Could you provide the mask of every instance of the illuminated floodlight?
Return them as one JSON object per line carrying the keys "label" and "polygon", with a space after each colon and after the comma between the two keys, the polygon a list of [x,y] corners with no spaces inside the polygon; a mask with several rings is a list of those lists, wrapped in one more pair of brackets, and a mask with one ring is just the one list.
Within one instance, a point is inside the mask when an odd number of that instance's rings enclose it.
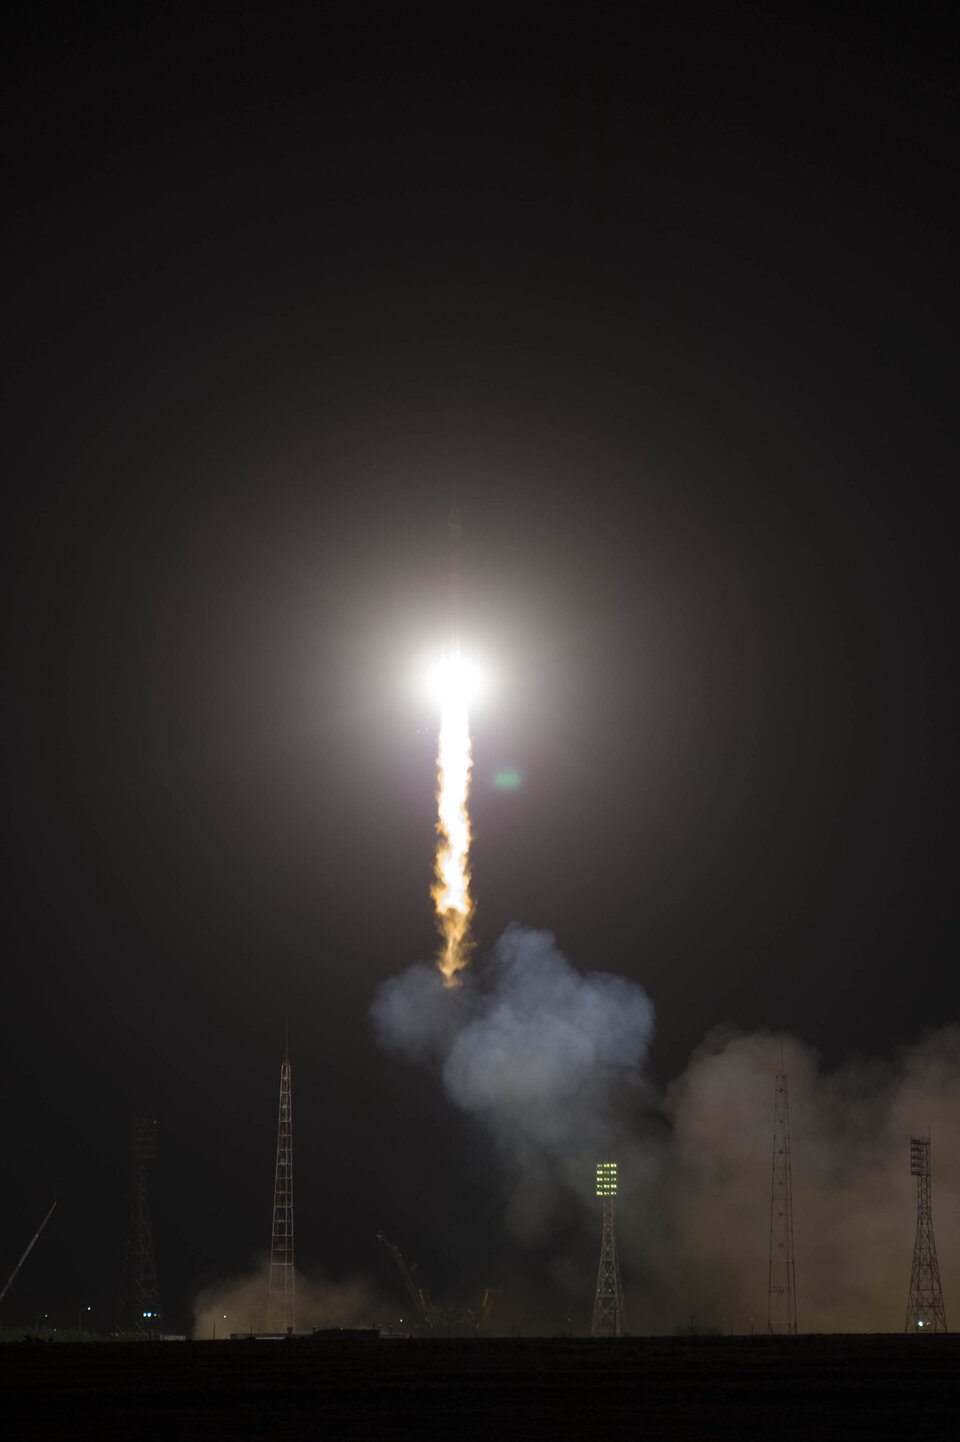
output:
{"label": "illuminated floodlight", "polygon": [[596,1165],[596,1196],[601,1197],[611,1197],[617,1195],[617,1172],[618,1164],[614,1162],[601,1162]]}
{"label": "illuminated floodlight", "polygon": [[427,666],[425,672],[426,689],[431,698],[442,706],[451,704],[464,706],[476,699],[483,689],[483,676],[476,662],[465,656],[456,648],[446,652]]}

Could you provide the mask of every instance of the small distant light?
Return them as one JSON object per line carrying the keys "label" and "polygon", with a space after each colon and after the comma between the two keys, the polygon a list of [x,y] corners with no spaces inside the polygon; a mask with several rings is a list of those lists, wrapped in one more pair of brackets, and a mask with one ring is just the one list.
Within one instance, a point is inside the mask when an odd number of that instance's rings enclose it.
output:
{"label": "small distant light", "polygon": [[922,1319],[918,1319],[917,1325],[921,1327],[925,1324],[924,1323]]}

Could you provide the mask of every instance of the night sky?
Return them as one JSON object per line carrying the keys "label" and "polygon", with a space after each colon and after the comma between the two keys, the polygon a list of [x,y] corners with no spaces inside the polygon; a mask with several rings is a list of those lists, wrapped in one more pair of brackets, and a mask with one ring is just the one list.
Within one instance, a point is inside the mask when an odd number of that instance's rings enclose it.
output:
{"label": "night sky", "polygon": [[[316,9],[143,6],[114,21],[87,7],[31,6],[6,46],[3,757],[5,935],[2,1232],[4,1278],[53,1199],[59,1208],[5,1302],[0,1324],[91,1315],[112,1325],[123,1257],[132,1117],[156,1116],[161,1140],[151,1199],[162,1298],[169,1328],[187,1332],[198,1290],[252,1269],[269,1245],[279,1069],[287,1020],[293,1069],[298,1266],[338,1282],[359,1275],[401,1311],[402,1294],[379,1228],[419,1261],[434,1293],[471,1295],[491,1279],[519,1295],[552,1269],[504,1227],[502,1184],[481,1129],[451,1106],[435,1076],[378,1046],[368,1014],[378,986],[436,950],[430,900],[437,716],[417,677],[446,639],[446,519],[455,486],[463,514],[462,640],[490,678],[473,716],[477,965],[511,921],[548,930],[575,969],[608,971],[643,985],[657,1010],[646,1113],[714,1027],[793,1034],[835,1068],[855,1057],[888,1059],[957,1016],[954,814],[957,387],[956,79],[945,41],[921,10],[835,21],[829,32],[756,6],[640,11],[620,33],[584,13],[588,34],[476,14],[448,32],[371,11],[350,29]],[[905,1302],[913,1221],[906,1218],[902,1272]],[[766,1234],[757,1237],[759,1283],[766,1288]],[[595,1269],[598,1233],[575,1266]]]}

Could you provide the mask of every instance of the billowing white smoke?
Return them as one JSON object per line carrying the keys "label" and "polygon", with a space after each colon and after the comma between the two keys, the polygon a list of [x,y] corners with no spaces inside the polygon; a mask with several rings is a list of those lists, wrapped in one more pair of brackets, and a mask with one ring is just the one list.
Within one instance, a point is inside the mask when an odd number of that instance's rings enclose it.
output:
{"label": "billowing white smoke", "polygon": [[508,1221],[516,1234],[527,1241],[540,1235],[555,1205],[572,1194],[586,1199],[592,1194],[594,1165],[607,1151],[629,1147],[644,1169],[652,1167],[652,1153],[638,1146],[643,1130],[639,1112],[648,1092],[640,1074],[655,1023],[652,1003],[640,986],[605,972],[579,973],[562,957],[551,934],[513,925],[504,932],[490,958],[467,977],[459,991],[449,992],[435,968],[420,964],[381,986],[371,1013],[381,1042],[408,1057],[438,1063],[447,1095],[460,1108],[480,1121],[495,1141],[509,1180]]}
{"label": "billowing white smoke", "polygon": [[[599,1235],[592,1169],[605,1150],[622,1164],[618,1227],[631,1330],[666,1332],[696,1316],[698,1324],[739,1332],[766,1329],[774,1085],[781,1054],[789,1076],[798,1306],[801,1330],[899,1330],[903,1326],[916,1217],[916,1183],[909,1173],[909,1137],[931,1129],[933,1137],[934,1222],[948,1321],[960,1288],[960,1150],[955,1143],[960,1106],[960,1027],[943,1028],[885,1062],[860,1061],[826,1072],[812,1049],[793,1037],[714,1032],[660,1099],[643,1078],[642,1068],[653,1027],[653,1006],[640,987],[606,973],[578,974],[563,958],[549,934],[512,926],[458,992],[446,991],[435,967],[417,966],[382,986],[372,1012],[382,1042],[412,1059],[437,1064],[449,1099],[480,1122],[495,1140],[507,1177],[507,1220],[521,1241],[537,1242],[570,1195],[588,1204],[580,1264],[550,1262],[549,1282],[586,1324]],[[661,1114],[656,1133],[648,1124],[649,1113]],[[554,1296],[552,1317],[563,1316]]]}
{"label": "billowing white smoke", "polygon": [[[914,1240],[917,1185],[909,1170],[909,1137],[932,1130],[933,1220],[948,1320],[960,1286],[960,1148],[955,1144],[960,1105],[960,1028],[946,1027],[884,1062],[858,1060],[831,1072],[823,1069],[815,1052],[795,1038],[718,1032],[708,1039],[668,1091],[666,1106],[673,1130],[661,1180],[663,1226],[656,1276],[644,1295],[631,1299],[630,1322],[648,1331],[695,1317],[706,1324],[742,1331],[766,1330],[774,1090],[781,1049],[789,1082],[798,1316],[803,1331],[885,1331],[903,1328]],[[627,1216],[623,1241],[634,1241]]]}

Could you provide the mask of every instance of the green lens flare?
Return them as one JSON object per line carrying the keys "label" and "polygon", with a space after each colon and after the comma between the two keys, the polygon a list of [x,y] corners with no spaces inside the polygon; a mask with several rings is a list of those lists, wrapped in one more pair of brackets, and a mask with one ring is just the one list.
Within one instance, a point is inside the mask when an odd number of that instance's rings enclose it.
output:
{"label": "green lens flare", "polygon": [[494,780],[494,786],[498,789],[518,789],[522,783],[521,777],[519,772],[515,770],[504,770],[496,773]]}

